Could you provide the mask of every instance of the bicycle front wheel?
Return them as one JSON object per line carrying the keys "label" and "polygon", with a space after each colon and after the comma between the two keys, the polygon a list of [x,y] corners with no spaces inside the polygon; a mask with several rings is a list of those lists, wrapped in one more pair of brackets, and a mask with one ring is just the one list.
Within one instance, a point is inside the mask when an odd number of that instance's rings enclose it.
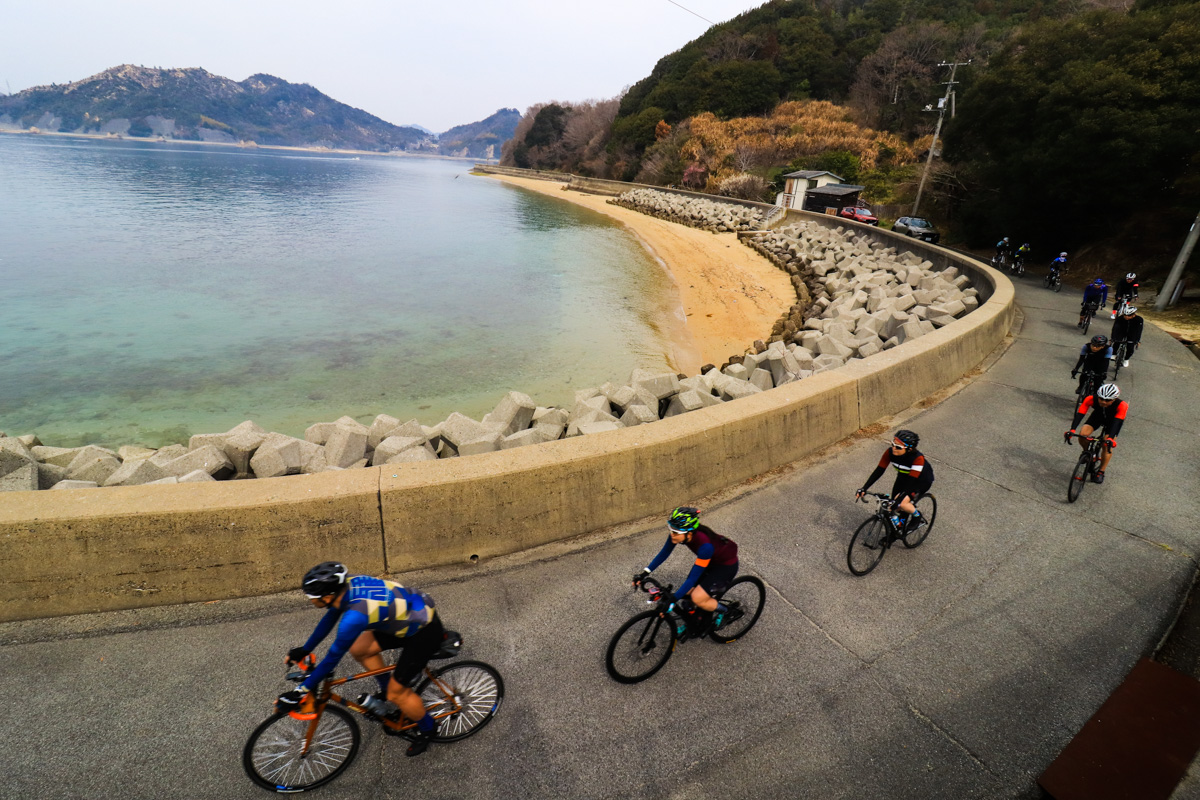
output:
{"label": "bicycle front wheel", "polygon": [[1086,336],[1093,316],[1089,315],[1085,315],[1084,322],[1082,328],[1082,333]]}
{"label": "bicycle front wheel", "polygon": [[[437,719],[439,726],[438,733],[430,740],[434,742],[452,742],[467,738],[482,729],[497,714],[504,697],[504,684],[500,675],[491,665],[475,661],[460,661],[434,671],[432,680],[426,676],[415,689],[425,706],[428,713]],[[407,738],[413,738],[416,728],[405,731]]]}
{"label": "bicycle front wheel", "polygon": [[1068,490],[1068,502],[1073,503],[1077,500],[1089,478],[1091,463],[1090,459],[1086,453],[1081,455],[1074,468]]}
{"label": "bicycle front wheel", "polygon": [[908,530],[901,539],[905,547],[911,549],[920,546],[932,530],[935,523],[937,512],[937,500],[932,494],[925,493],[920,496],[913,502],[925,523],[914,529]]}
{"label": "bicycle front wheel", "polygon": [[752,628],[761,614],[765,601],[765,586],[758,577],[746,575],[735,579],[725,591],[717,599],[726,605],[727,611],[721,626],[710,633],[710,639],[719,643],[731,643],[743,636]]}
{"label": "bicycle front wheel", "polygon": [[350,713],[337,705],[327,704],[320,715],[306,752],[305,745],[313,720],[296,720],[286,713],[277,713],[260,724],[251,735],[243,749],[243,766],[251,781],[268,790],[283,793],[297,793],[317,788],[331,781],[344,771],[354,760],[360,743],[360,730]]}
{"label": "bicycle front wheel", "polygon": [[883,520],[876,516],[866,519],[856,531],[849,545],[847,556],[848,567],[853,575],[862,576],[872,571],[882,558],[887,546],[887,527]]}
{"label": "bicycle front wheel", "polygon": [[636,615],[621,626],[611,639],[606,652],[606,669],[613,679],[622,683],[635,683],[649,678],[665,665],[673,651],[677,637],[674,624],[670,619],[663,618],[658,611],[648,610]]}

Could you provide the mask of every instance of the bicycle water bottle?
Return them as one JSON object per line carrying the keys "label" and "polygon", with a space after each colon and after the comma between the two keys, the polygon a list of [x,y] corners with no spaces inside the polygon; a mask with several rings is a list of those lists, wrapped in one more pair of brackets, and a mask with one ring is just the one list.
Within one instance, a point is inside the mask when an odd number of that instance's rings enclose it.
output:
{"label": "bicycle water bottle", "polygon": [[898,530],[901,528],[901,522],[899,514],[895,514],[891,517],[891,521],[894,527]]}

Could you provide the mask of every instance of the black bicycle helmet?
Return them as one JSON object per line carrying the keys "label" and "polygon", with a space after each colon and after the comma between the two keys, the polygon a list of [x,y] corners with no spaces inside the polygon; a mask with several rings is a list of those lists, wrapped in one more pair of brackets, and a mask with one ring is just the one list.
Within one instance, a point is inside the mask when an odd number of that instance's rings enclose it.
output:
{"label": "black bicycle helmet", "polygon": [[337,593],[346,582],[348,571],[344,564],[330,561],[321,563],[308,571],[305,575],[302,582],[302,591],[310,598],[318,598]]}
{"label": "black bicycle helmet", "polygon": [[919,443],[919,435],[913,431],[905,429],[897,432],[893,438],[902,442],[907,448],[915,448]]}
{"label": "black bicycle helmet", "polygon": [[1099,347],[1107,346],[1109,342],[1108,337],[1102,334],[1097,334],[1099,335],[1093,336],[1090,343],[1095,346],[1101,346]]}

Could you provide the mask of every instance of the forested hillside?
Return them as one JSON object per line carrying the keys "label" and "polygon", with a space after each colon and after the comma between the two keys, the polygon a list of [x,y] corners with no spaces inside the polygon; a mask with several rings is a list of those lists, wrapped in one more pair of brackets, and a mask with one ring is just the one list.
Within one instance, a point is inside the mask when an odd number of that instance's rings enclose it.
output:
{"label": "forested hillside", "polygon": [[500,158],[502,145],[512,137],[521,115],[517,109],[503,108],[483,120],[453,128],[439,135],[439,151],[441,155],[489,159]]}
{"label": "forested hillside", "polygon": [[[769,200],[780,187],[776,177],[786,169],[820,167],[867,186],[868,200],[911,203],[919,170],[915,156],[926,150],[938,114],[926,111],[944,94],[948,71],[940,61],[972,62],[958,69],[954,118],[946,115],[944,161],[938,158],[921,209],[949,226],[959,238],[978,245],[1002,234],[1055,241],[1054,248],[1077,246],[1122,228],[1134,244],[1161,230],[1176,248],[1200,195],[1200,3],[1161,0],[962,0],[775,0],[710,30],[658,63],[651,74],[614,100],[540,104],[528,109],[505,153],[505,163],[664,184],[687,184],[718,192],[727,181]],[[821,138],[837,123],[843,134]]]}

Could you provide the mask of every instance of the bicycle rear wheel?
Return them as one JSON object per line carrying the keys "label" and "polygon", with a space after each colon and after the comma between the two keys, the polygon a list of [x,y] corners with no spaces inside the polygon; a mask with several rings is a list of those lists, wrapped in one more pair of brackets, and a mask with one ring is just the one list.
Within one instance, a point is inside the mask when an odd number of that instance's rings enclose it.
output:
{"label": "bicycle rear wheel", "polygon": [[913,502],[926,523],[914,529],[906,531],[901,540],[906,548],[912,549],[921,545],[933,528],[936,519],[937,509],[937,500],[932,494],[924,493]]}
{"label": "bicycle rear wheel", "polygon": [[[431,742],[452,742],[467,738],[485,727],[499,710],[505,694],[503,681],[499,673],[490,665],[476,661],[459,661],[433,671],[434,680],[424,677],[415,689],[424,704],[428,713],[438,719],[439,729]],[[405,738],[411,739],[416,736],[416,728],[403,731]],[[455,703],[460,707],[458,711],[452,711]]]}
{"label": "bicycle rear wheel", "polygon": [[1086,452],[1081,455],[1074,468],[1068,490],[1068,500],[1071,504],[1077,500],[1090,477],[1091,461],[1089,456]]}
{"label": "bicycle rear wheel", "polygon": [[1054,281],[1053,289],[1057,293],[1061,291],[1061,279]]}
{"label": "bicycle rear wheel", "polygon": [[654,610],[647,610],[636,615],[623,624],[610,640],[605,657],[606,669],[613,679],[622,683],[635,683],[649,678],[665,665],[673,651],[677,638],[674,623]]}
{"label": "bicycle rear wheel", "polygon": [[297,793],[317,788],[333,780],[349,766],[356,756],[360,741],[360,730],[349,712],[338,706],[327,703],[318,721],[306,754],[303,750],[312,720],[296,720],[286,713],[277,713],[260,724],[250,736],[243,750],[243,767],[252,781],[265,789],[282,793]]}
{"label": "bicycle rear wheel", "polygon": [[736,578],[725,591],[717,598],[726,605],[727,611],[722,625],[711,632],[709,636],[712,641],[720,643],[731,643],[742,637],[754,626],[762,611],[765,601],[765,586],[759,578],[747,575]]}
{"label": "bicycle rear wheel", "polygon": [[1082,327],[1082,332],[1086,337],[1092,318],[1092,314],[1085,314],[1084,321]]}
{"label": "bicycle rear wheel", "polygon": [[857,576],[867,575],[882,558],[887,546],[887,526],[877,515],[867,519],[859,526],[851,540],[847,554],[847,564],[851,573]]}

